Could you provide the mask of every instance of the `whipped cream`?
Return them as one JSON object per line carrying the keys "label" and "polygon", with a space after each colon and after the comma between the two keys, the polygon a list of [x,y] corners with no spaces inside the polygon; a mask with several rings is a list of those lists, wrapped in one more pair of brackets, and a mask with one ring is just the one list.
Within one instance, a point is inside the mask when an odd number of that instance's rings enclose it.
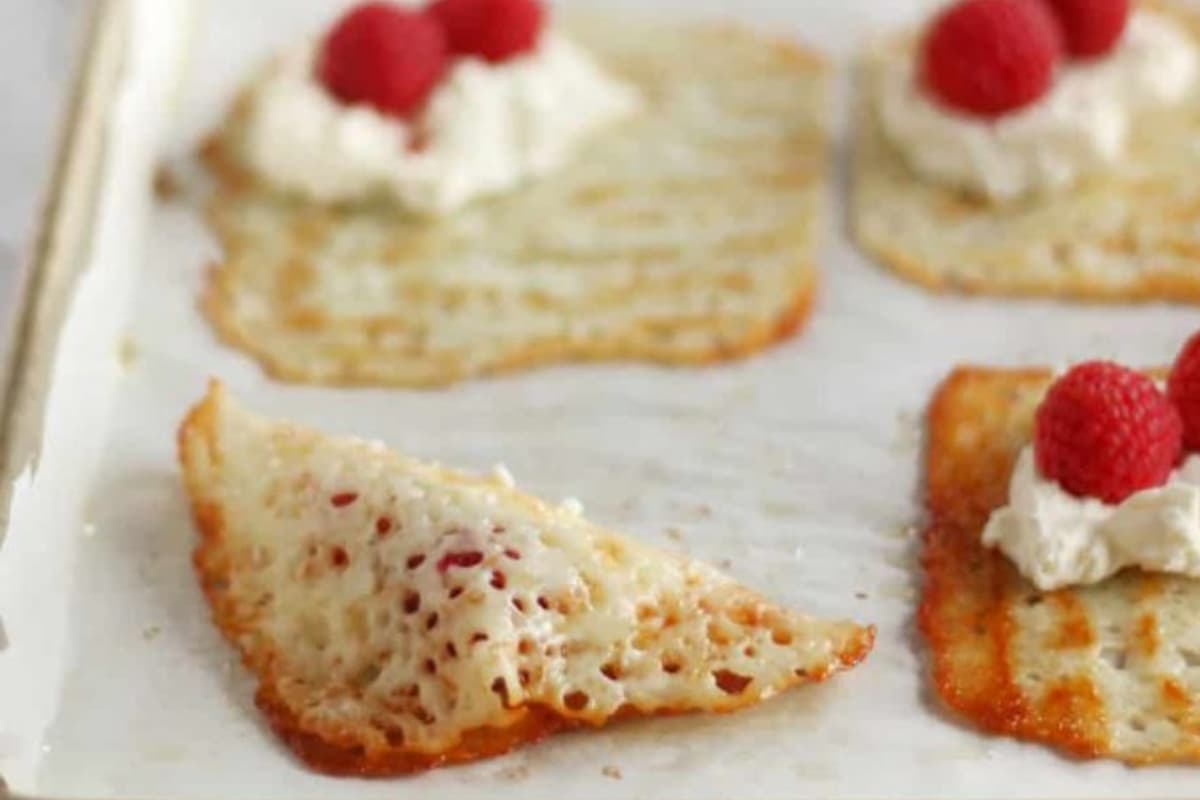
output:
{"label": "whipped cream", "polygon": [[880,77],[878,112],[883,131],[915,171],[931,180],[955,186],[1000,201],[1061,189],[1090,174],[1110,168],[1123,154],[1137,112],[1179,103],[1193,86],[1198,70],[1197,49],[1186,33],[1168,18],[1144,10],[1133,13],[1122,39],[1111,54],[1093,62],[1069,62],[1061,68],[1049,93],[1032,106],[992,120],[966,115],[940,105],[921,88],[912,49],[889,52]]}
{"label": "whipped cream", "polygon": [[452,211],[479,197],[504,191],[561,167],[589,134],[634,112],[640,104],[635,89],[605,74],[587,53],[556,31],[546,31],[536,51],[496,66],[471,57],[457,60],[418,118],[408,122],[382,114],[367,105],[341,105],[316,79],[314,65],[319,46],[311,43],[282,55],[255,90],[245,138],[244,154],[258,174],[281,188],[324,201],[347,201],[385,192],[415,212],[437,214]]}
{"label": "whipped cream", "polygon": [[1037,469],[1032,447],[1026,447],[1018,458],[1010,484],[1009,504],[993,512],[983,533],[983,544],[998,548],[1014,562],[1022,574],[1043,591],[1072,585],[1096,583],[1128,566],[1200,578],[1200,456],[1190,455],[1162,486],[1137,492],[1118,504],[1072,495],[1055,482],[1045,479]]}

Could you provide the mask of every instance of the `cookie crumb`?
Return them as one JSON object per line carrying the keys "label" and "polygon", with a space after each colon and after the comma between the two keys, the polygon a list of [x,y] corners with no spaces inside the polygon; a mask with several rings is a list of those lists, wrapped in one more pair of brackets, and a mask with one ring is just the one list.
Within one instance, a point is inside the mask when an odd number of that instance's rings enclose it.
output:
{"label": "cookie crumb", "polygon": [[732,568],[733,564],[732,560],[728,558],[725,558],[718,561],[718,566],[722,568],[727,570]]}
{"label": "cookie crumb", "polygon": [[504,463],[500,463],[493,466],[491,473],[491,477],[500,484],[508,488],[513,488],[515,485],[515,479],[511,472]]}
{"label": "cookie crumb", "polygon": [[868,599],[867,593],[863,592],[856,592],[855,595],[856,598],[862,600]]}
{"label": "cookie crumb", "polygon": [[82,532],[84,537],[91,538],[95,536],[97,531],[95,524],[88,522],[83,525]]}
{"label": "cookie crumb", "polygon": [[160,164],[156,170],[153,179],[153,191],[156,198],[164,202],[170,202],[179,197],[182,192],[182,188],[178,179],[172,170],[166,164]]}
{"label": "cookie crumb", "polygon": [[142,634],[142,638],[146,641],[152,641],[158,637],[162,631],[160,626],[152,625],[143,629]]}
{"label": "cookie crumb", "polygon": [[530,771],[529,767],[525,765],[515,765],[517,766],[506,767],[500,770],[499,775],[502,779],[514,781],[523,780],[529,777]]}
{"label": "cookie crumb", "polygon": [[140,349],[136,340],[131,336],[125,335],[118,341],[117,355],[119,363],[126,369],[131,369],[138,359],[140,354]]}
{"label": "cookie crumb", "polygon": [[682,531],[676,527],[671,527],[666,529],[666,536],[674,541],[678,542],[682,541]]}
{"label": "cookie crumb", "polygon": [[602,768],[601,773],[606,777],[616,780],[621,780],[623,777],[621,770],[615,765],[607,765]]}
{"label": "cookie crumb", "polygon": [[919,448],[921,441],[922,431],[919,416],[907,411],[902,411],[897,414],[896,421],[896,434],[892,444],[892,452],[899,454],[907,454]]}
{"label": "cookie crumb", "polygon": [[705,504],[702,504],[697,507],[696,511],[699,516],[703,518],[710,518],[713,514],[711,507]]}

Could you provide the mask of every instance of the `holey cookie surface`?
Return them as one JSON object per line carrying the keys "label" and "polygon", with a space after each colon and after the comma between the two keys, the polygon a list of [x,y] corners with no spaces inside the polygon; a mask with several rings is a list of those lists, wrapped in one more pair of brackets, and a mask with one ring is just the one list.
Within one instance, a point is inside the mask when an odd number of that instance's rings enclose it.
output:
{"label": "holey cookie surface", "polygon": [[179,430],[180,458],[201,536],[194,564],[217,625],[258,680],[257,703],[276,732],[310,767],[337,774],[394,775],[498,754],[556,731],[640,715],[734,711],[790,687],[823,679],[862,660],[872,645],[873,630],[845,622],[826,622],[780,608],[708,566],[658,551],[590,524],[569,506],[553,508],[512,488],[504,476],[476,478],[409,460],[359,440],[338,439],[248,414],[216,385]]}
{"label": "holey cookie surface", "polygon": [[945,704],[985,730],[1040,742],[1079,757],[1111,757],[1131,763],[1200,762],[1200,626],[1200,581],[1130,570],[1095,585],[1042,593],[1022,577],[1004,555],[981,545],[981,534],[992,510],[1006,503],[1009,476],[1018,453],[1030,441],[1034,412],[1053,379],[1051,372],[960,369],[943,384],[930,407],[926,473],[927,522],[922,560],[925,578],[918,622],[931,651],[933,687]]}
{"label": "holey cookie surface", "polygon": [[[1006,295],[1044,295],[1096,300],[1160,299],[1200,302],[1200,177],[1194,156],[1200,136],[1200,87],[1176,107],[1140,114],[1132,127],[1127,153],[1111,172],[1044,196],[993,204],[918,176],[884,137],[878,120],[877,102],[886,48],[911,46],[900,39],[878,43],[861,62],[857,141],[853,172],[852,222],[855,236],[864,250],[904,277],[932,289]],[[1200,41],[1200,14],[1176,2],[1146,2],[1139,5],[1174,19],[1194,41]]]}
{"label": "holey cookie surface", "polygon": [[219,181],[208,214],[226,252],[211,274],[202,306],[223,340],[253,355],[274,376],[294,382],[426,386],[562,360],[631,359],[692,365],[745,355],[793,332],[806,318],[814,289],[814,248],[826,146],[826,68],[818,59],[796,48],[731,26],[655,24],[586,16],[573,19],[568,32],[611,72],[640,89],[644,107],[630,119],[596,135],[563,170],[504,195],[435,220],[406,217],[389,205],[338,207],[290,201],[253,179],[238,165],[246,103],[233,112],[204,153]]}

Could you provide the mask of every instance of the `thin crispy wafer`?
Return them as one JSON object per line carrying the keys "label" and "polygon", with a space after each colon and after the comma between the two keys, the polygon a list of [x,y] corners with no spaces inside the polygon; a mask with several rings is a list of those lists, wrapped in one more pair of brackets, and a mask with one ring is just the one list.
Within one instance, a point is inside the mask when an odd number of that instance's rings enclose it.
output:
{"label": "thin crispy wafer", "polygon": [[1129,570],[1093,586],[1040,593],[1000,552],[982,547],[981,534],[992,510],[1006,503],[1010,474],[1017,455],[1030,439],[1034,411],[1053,378],[1050,371],[959,369],[938,390],[929,412],[926,501],[928,516],[922,560],[925,579],[918,622],[930,648],[934,688],[946,705],[987,731],[1040,742],[1079,757],[1110,757],[1131,763],[1200,762],[1200,633],[1195,621],[1200,605],[1200,582],[1180,577]]}
{"label": "thin crispy wafer", "polygon": [[[916,176],[886,140],[877,119],[875,97],[885,48],[912,46],[910,37],[881,43],[863,59],[853,184],[852,225],[860,246],[902,276],[934,290],[1005,295],[1040,295],[1111,301],[1163,299],[1200,303],[1200,171],[1196,166],[1196,142],[1200,137],[1200,88],[1176,108],[1145,115],[1135,122],[1128,154],[1109,176],[1096,177],[1046,198],[996,205]],[[1166,0],[1142,4],[1172,17],[1200,42],[1200,14]]]}
{"label": "thin crispy wafer", "polygon": [[779,607],[710,567],[659,551],[585,521],[576,507],[551,507],[517,490],[503,476],[477,478],[404,458],[362,441],[336,438],[249,414],[215,384],[179,429],[180,459],[201,537],[193,561],[215,622],[259,681],[256,701],[276,732],[310,766],[330,773],[372,775],[400,774],[495,755],[561,730],[637,716],[738,710],[793,686],[822,680],[861,661],[872,645],[874,631],[848,622],[823,621]]}
{"label": "thin crispy wafer", "polygon": [[220,185],[208,214],[226,253],[213,270],[203,301],[205,313],[225,341],[253,355],[274,376],[295,382],[427,386],[564,360],[636,359],[672,364],[697,364],[744,356],[793,333],[807,317],[816,280],[813,262],[826,148],[826,65],[802,49],[733,26],[645,24],[591,17],[573,22],[571,32],[607,69],[640,88],[646,108],[633,118],[595,136],[566,168],[545,179],[434,222],[406,218],[387,205],[347,208],[286,201],[255,181],[239,164],[239,141],[249,104],[243,99],[203,154]]}

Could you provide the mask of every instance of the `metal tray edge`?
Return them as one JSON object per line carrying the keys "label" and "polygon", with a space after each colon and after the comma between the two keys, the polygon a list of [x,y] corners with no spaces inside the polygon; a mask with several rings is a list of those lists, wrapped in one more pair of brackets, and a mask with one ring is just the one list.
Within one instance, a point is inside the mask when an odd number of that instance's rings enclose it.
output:
{"label": "metal tray edge", "polygon": [[100,0],[88,9],[79,52],[59,128],[52,171],[39,217],[31,257],[23,266],[10,307],[0,371],[0,547],[7,531],[15,482],[28,465],[36,464],[55,349],[73,288],[88,261],[95,202],[106,147],[108,110],[120,84],[129,32],[130,0]]}

